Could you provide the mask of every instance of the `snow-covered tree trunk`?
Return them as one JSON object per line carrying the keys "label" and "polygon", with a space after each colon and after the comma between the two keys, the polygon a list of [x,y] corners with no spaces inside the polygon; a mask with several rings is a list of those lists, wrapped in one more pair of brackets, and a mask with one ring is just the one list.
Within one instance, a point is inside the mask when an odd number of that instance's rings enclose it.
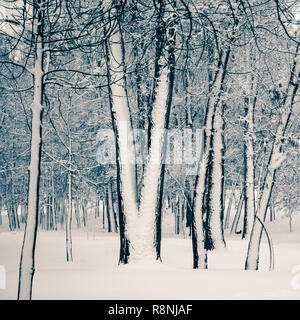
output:
{"label": "snow-covered tree trunk", "polygon": [[21,253],[19,272],[18,297],[19,300],[29,300],[32,296],[32,286],[35,269],[34,259],[35,257],[35,249],[38,223],[39,201],[40,164],[41,158],[41,144],[42,142],[41,129],[43,106],[42,104],[43,96],[43,17],[42,0],[37,1],[37,8],[34,17],[34,27],[33,31],[35,36],[35,57],[33,73],[34,75],[34,90],[33,94],[31,130],[31,148],[30,155],[29,178],[27,220],[24,233],[24,238]]}
{"label": "snow-covered tree trunk", "polygon": [[[175,76],[175,57],[176,35],[176,16],[175,14],[173,21],[169,21],[169,25],[168,30],[158,30],[159,35],[157,40],[163,42],[164,38],[164,33],[167,33],[167,58],[170,71],[169,72],[169,78],[168,95],[166,105],[166,111],[164,128],[167,129],[169,128],[169,122],[171,110],[173,91]],[[159,192],[157,202],[155,239],[156,257],[157,260],[161,260],[161,244],[162,222],[162,215],[164,195],[165,166],[166,154],[166,146],[167,148],[166,139],[166,134],[164,134],[163,139],[163,150],[161,170],[160,176],[159,187]],[[174,6],[176,6],[176,1],[173,2]],[[157,55],[158,63],[160,57]],[[164,46],[164,42],[159,45]]]}
{"label": "snow-covered tree trunk", "polygon": [[[125,87],[124,59],[120,27],[117,18],[114,23],[114,29],[110,37],[109,42],[106,46],[107,63],[111,113],[113,128],[115,134],[116,148],[117,181],[119,213],[120,243],[120,263],[127,263],[130,255],[134,252],[129,253],[129,241],[132,251],[134,251],[136,240],[135,235],[138,210],[136,199],[136,190],[135,155],[133,141],[133,133],[131,123],[130,112]],[[116,8],[113,13],[118,14]]]}
{"label": "snow-covered tree trunk", "polygon": [[55,196],[54,179],[54,166],[53,164],[51,171],[51,194],[52,192],[51,199],[51,203],[53,218],[53,228],[56,232],[57,230],[57,216],[55,202]]}
{"label": "snow-covered tree trunk", "polygon": [[66,230],[66,258],[67,262],[71,261],[72,262],[73,261],[72,248],[72,235],[71,231],[72,221],[72,173],[70,170],[68,173],[68,195],[67,212],[65,224]]}
{"label": "snow-covered tree trunk", "polygon": [[203,208],[205,232],[205,248],[209,250],[225,245],[223,231],[222,217],[224,214],[222,188],[223,180],[222,164],[223,152],[223,120],[221,119],[222,115],[222,96],[224,88],[224,83],[230,52],[230,48],[229,46],[220,58],[218,68],[215,75],[207,108],[208,108],[206,121],[205,124],[205,137],[204,162],[205,176],[204,185],[202,186],[203,198]]}
{"label": "snow-covered tree trunk", "polygon": [[151,112],[149,124],[149,144],[147,164],[144,171],[143,184],[141,192],[140,209],[140,217],[139,250],[137,254],[138,259],[160,259],[161,223],[161,218],[163,203],[163,195],[165,167],[166,145],[167,135],[165,129],[168,129],[174,82],[175,72],[175,52],[176,26],[177,14],[175,13],[176,1],[165,2],[163,0],[160,4],[159,18],[159,26],[157,30],[157,47],[154,86],[150,108]]}
{"label": "snow-covered tree trunk", "polygon": [[70,109],[70,105],[68,105],[67,110],[67,125],[68,147],[68,163],[69,167],[68,174],[68,196],[67,203],[66,208],[67,206],[67,211],[65,223],[66,241],[66,258],[67,262],[71,261],[72,262],[73,261],[72,248],[72,234],[71,230],[72,226],[72,211],[73,207],[72,196],[72,154],[73,151],[72,148],[72,144],[71,129],[70,114],[71,110]]}
{"label": "snow-covered tree trunk", "polygon": [[224,108],[220,105],[215,114],[214,125],[213,148],[213,161],[210,175],[212,179],[211,193],[212,197],[211,203],[210,230],[214,248],[221,248],[225,246],[224,234],[223,229],[224,207],[224,193],[224,185],[223,162],[224,145],[223,128],[223,114],[222,109]]}
{"label": "snow-covered tree trunk", "polygon": [[169,75],[170,69],[168,63],[161,58],[161,69],[157,83],[155,98],[153,105],[152,115],[151,146],[149,150],[148,161],[144,172],[143,185],[141,192],[140,209],[140,214],[139,219],[140,221],[138,239],[138,245],[135,252],[136,258],[141,259],[156,259],[156,252],[154,244],[155,237],[156,215],[158,193],[158,189],[160,182],[161,175],[162,157],[165,121],[167,109],[167,103],[169,83]]}
{"label": "snow-covered tree trunk", "polygon": [[[153,94],[151,109],[151,126],[149,142],[150,146],[146,165],[143,176],[140,200],[140,205],[138,210],[136,199],[136,189],[135,168],[134,164],[135,156],[131,123],[130,112],[126,95],[124,76],[124,60],[122,44],[121,31],[118,22],[110,38],[110,45],[107,49],[107,60],[109,68],[109,78],[111,97],[111,102],[113,125],[116,134],[117,156],[117,166],[119,166],[119,172],[121,195],[121,200],[124,210],[124,216],[126,219],[126,230],[128,238],[130,242],[130,260],[156,259],[155,240],[156,216],[157,203],[159,186],[161,181],[161,174],[164,134],[164,130],[166,122],[168,105],[170,72],[170,66],[167,53],[165,38],[164,40],[156,72],[155,87]],[[117,8],[114,12],[118,15]]]}
{"label": "snow-covered tree trunk", "polygon": [[196,185],[194,195],[193,205],[192,212],[192,223],[191,227],[193,251],[193,268],[196,269],[200,268],[201,269],[207,269],[207,253],[205,247],[204,240],[203,217],[203,200],[205,181],[205,155],[204,158],[200,165],[200,166],[196,180]]}
{"label": "snow-covered tree trunk", "polygon": [[133,210],[132,215],[137,214],[136,199],[136,193],[135,162],[134,146],[133,141],[134,141],[131,123],[130,114],[125,88],[123,61],[123,57],[121,41],[121,35],[119,30],[116,30],[112,35],[110,39],[110,45],[111,53],[110,58],[111,90],[112,106],[114,114],[117,134],[118,134],[119,152],[122,176],[123,177],[122,182],[127,186],[122,191],[124,194],[124,202],[125,208],[128,213],[127,217],[132,217],[129,212]]}
{"label": "snow-covered tree trunk", "polygon": [[[215,116],[221,110],[221,95],[230,51],[229,48],[219,63],[218,68],[215,74],[211,89],[211,95],[208,101],[205,121],[205,125],[202,157],[199,160],[198,170],[195,184],[195,188],[193,197],[192,228],[193,258],[193,268],[207,268],[207,256],[206,251],[207,247],[206,243],[207,239],[211,240],[212,238],[210,226],[211,212],[211,206],[210,197],[212,196],[211,189],[211,182],[208,177],[211,172],[212,159],[213,153],[214,126]],[[215,212],[217,216],[216,219],[219,220],[221,212]],[[218,223],[218,227],[221,227],[221,223]],[[218,179],[222,179],[220,175]],[[214,222],[215,217],[213,217]]]}
{"label": "snow-covered tree trunk", "polygon": [[[300,67],[299,44],[297,48],[293,66],[291,73],[284,100],[282,103],[282,115],[277,128],[271,150],[267,167],[267,171],[262,188],[261,194],[256,215],[262,221],[264,221],[266,216],[273,188],[275,182],[276,170],[285,159],[281,146],[282,142],[285,137],[287,127],[290,119],[295,98],[299,86],[300,72]],[[259,265],[259,251],[263,229],[260,223],[255,219],[249,241],[247,255],[245,265],[245,270],[257,270]]]}
{"label": "snow-covered tree trunk", "polygon": [[244,151],[244,164],[245,164],[244,168],[245,172],[244,173],[244,219],[243,232],[242,237],[247,238],[251,231],[254,222],[255,214],[255,209],[254,186],[254,153],[253,144],[251,139],[248,132],[244,146],[245,150]]}
{"label": "snow-covered tree trunk", "polygon": [[[267,213],[268,205],[271,195],[274,184],[276,169],[271,166],[274,160],[275,154],[279,155],[279,150],[278,146],[274,146],[272,150],[270,156],[269,164],[267,170],[267,174],[263,186],[262,196],[259,202],[259,206],[256,214],[261,221],[264,221]],[[248,249],[245,266],[245,270],[257,270],[259,262],[259,253],[260,245],[263,229],[260,223],[255,219],[249,240]]]}
{"label": "snow-covered tree trunk", "polygon": [[242,238],[248,238],[252,229],[254,221],[255,215],[255,194],[254,196],[255,188],[255,179],[254,156],[253,139],[254,131],[253,127],[254,123],[254,110],[256,102],[257,86],[257,76],[251,76],[251,79],[249,76],[247,83],[247,95],[245,103],[245,121],[244,144],[244,180],[243,184],[244,202],[244,221]]}

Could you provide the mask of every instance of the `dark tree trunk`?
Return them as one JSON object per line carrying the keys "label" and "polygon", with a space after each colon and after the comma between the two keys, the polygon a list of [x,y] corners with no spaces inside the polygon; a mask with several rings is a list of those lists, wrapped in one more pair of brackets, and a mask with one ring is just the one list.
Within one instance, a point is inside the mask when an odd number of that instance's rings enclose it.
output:
{"label": "dark tree trunk", "polygon": [[109,190],[107,186],[106,191],[106,212],[108,227],[108,232],[112,232],[111,225],[110,211],[111,211],[109,200]]}
{"label": "dark tree trunk", "polygon": [[[165,132],[163,139],[162,158],[162,162],[160,176],[157,205],[156,220],[155,244],[156,254],[156,259],[161,261],[161,245],[162,223],[162,215],[164,195],[165,168],[166,156],[166,141],[167,135]],[[169,124],[172,101],[174,84],[175,74],[175,46],[176,36],[175,21],[172,21],[168,29],[169,37],[167,37],[168,47],[169,45],[168,54],[168,61],[170,70],[169,77],[168,95],[166,109],[165,123],[164,128],[167,129],[169,128]],[[158,30],[158,38],[159,46],[157,50],[157,54],[156,58],[158,60],[161,56],[163,47],[163,43],[165,35],[163,35],[164,30]],[[174,4],[176,8],[176,3],[174,0]]]}

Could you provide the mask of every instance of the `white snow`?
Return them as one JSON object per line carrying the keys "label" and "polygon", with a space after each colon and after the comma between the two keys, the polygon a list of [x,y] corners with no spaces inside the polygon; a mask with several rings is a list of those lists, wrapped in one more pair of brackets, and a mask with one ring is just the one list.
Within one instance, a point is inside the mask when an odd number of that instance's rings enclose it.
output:
{"label": "white snow", "polygon": [[[247,242],[240,240],[238,236],[232,236],[226,235],[227,248],[214,251],[208,253],[208,270],[192,270],[192,244],[189,238],[183,239],[177,236],[171,237],[173,217],[171,215],[164,220],[164,231],[165,237],[162,242],[162,253],[163,263],[151,262],[135,262],[129,265],[118,267],[118,261],[119,239],[117,234],[111,234],[101,231],[100,220],[96,221],[99,225],[94,237],[87,237],[85,230],[73,230],[73,249],[74,263],[68,264],[65,260],[65,237],[63,232],[50,232],[42,231],[38,232],[36,259],[36,271],[33,287],[33,299],[300,299],[299,285],[300,245],[300,214],[294,217],[294,232],[290,233],[287,218],[268,223],[275,247],[275,271],[269,273],[268,266],[269,259],[267,243],[262,243],[260,271],[243,271]],[[6,290],[0,290],[0,299],[16,299],[17,293],[18,270],[20,250],[23,236],[21,232],[0,232],[0,263],[7,271]]]}

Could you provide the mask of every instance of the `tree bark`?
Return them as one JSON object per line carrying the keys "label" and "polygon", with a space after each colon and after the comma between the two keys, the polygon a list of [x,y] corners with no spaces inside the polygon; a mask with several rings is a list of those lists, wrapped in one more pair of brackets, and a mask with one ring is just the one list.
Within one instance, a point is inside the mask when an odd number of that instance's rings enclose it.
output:
{"label": "tree bark", "polygon": [[[175,21],[170,23],[170,26],[167,32],[169,32],[169,37],[167,38],[168,44],[168,60],[170,71],[169,76],[168,99],[167,97],[166,109],[165,124],[164,126],[167,130],[169,127],[169,122],[171,110],[174,83],[175,75],[175,48],[176,38]],[[156,259],[161,261],[161,244],[162,222],[162,215],[164,195],[165,166],[166,156],[166,134],[164,134],[163,139],[163,152],[159,186],[158,199],[156,217],[156,232],[155,237]],[[158,40],[162,42],[161,35]],[[161,57],[157,57],[158,60]]]}
{"label": "tree bark", "polygon": [[24,233],[24,237],[21,254],[19,272],[18,299],[21,300],[27,300],[32,298],[32,286],[35,269],[34,259],[35,257],[35,248],[37,232],[38,215],[39,205],[39,193],[40,171],[41,147],[42,141],[41,128],[43,107],[42,103],[43,99],[43,18],[43,0],[38,0],[37,2],[39,6],[38,13],[35,17],[35,31],[36,41],[34,69],[34,94],[32,108],[31,150],[30,155],[29,180],[27,220]]}
{"label": "tree bark", "polygon": [[221,111],[223,108],[221,105],[216,112],[214,122],[213,150],[213,159],[211,171],[212,182],[211,191],[212,196],[211,207],[210,226],[209,226],[213,243],[213,248],[220,248],[225,247],[226,243],[225,243],[223,227],[224,213],[224,188],[223,159],[224,148],[223,127],[223,118],[222,120],[223,112]]}
{"label": "tree bark", "polygon": [[[124,54],[122,44],[121,33],[118,18],[117,16],[115,22],[115,27],[110,38],[109,43],[106,41],[107,72],[109,95],[112,123],[115,136],[117,176],[117,187],[119,214],[120,248],[120,252],[119,263],[125,264],[128,263],[130,253],[129,248],[129,244],[134,247],[135,220],[138,218],[138,211],[136,199],[136,175],[134,163],[135,159],[133,141],[133,134],[131,125],[130,112],[125,89],[124,70]],[[118,11],[114,10],[115,15],[118,16]]]}

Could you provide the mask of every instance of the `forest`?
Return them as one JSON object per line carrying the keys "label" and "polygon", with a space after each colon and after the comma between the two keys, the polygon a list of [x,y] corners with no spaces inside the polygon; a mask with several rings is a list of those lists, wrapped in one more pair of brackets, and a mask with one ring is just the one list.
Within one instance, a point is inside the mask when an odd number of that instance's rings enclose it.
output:
{"label": "forest", "polygon": [[[262,274],[281,280],[282,273],[300,289],[300,277],[292,281],[291,268],[296,275],[300,268],[299,134],[300,5],[297,0],[0,0],[0,274],[4,265],[8,290],[0,290],[0,299],[26,300],[37,297],[41,286],[48,286],[39,270],[39,260],[59,274],[58,263],[69,275],[76,269],[76,263],[85,268],[79,252],[92,264],[95,254],[100,260],[109,260],[112,271],[124,285],[124,297],[139,296],[138,279],[134,287],[125,288],[127,273],[133,276],[136,268],[156,281],[165,273],[172,279],[178,279],[177,297],[180,297],[180,282],[185,289],[184,277],[199,277],[199,287],[214,278],[214,272],[234,269],[228,278],[234,282],[237,273],[245,283],[260,281]],[[299,291],[288,289],[273,293],[294,297]],[[235,253],[238,265],[225,267]],[[93,298],[105,298],[100,285]],[[171,289],[162,294],[163,299],[172,296]],[[94,265],[92,278],[97,279],[97,267]],[[205,290],[192,298],[206,297]],[[226,273],[217,273],[217,278],[226,278]]]}

